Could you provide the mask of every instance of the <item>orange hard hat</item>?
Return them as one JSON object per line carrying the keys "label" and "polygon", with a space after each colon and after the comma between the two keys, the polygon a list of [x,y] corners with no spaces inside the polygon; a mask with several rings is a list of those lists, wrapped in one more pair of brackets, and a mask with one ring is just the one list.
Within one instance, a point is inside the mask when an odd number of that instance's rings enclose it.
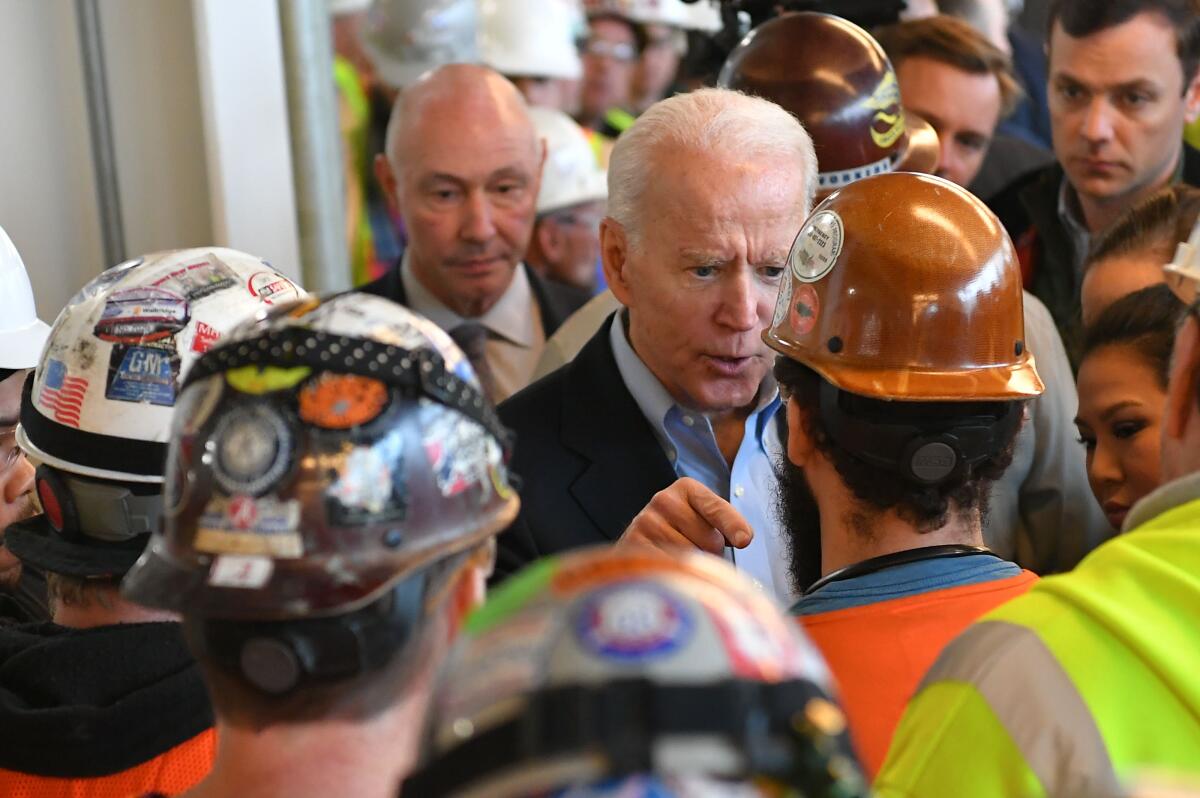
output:
{"label": "orange hard hat", "polygon": [[899,170],[933,173],[937,169],[939,153],[937,135],[929,124],[903,109],[895,72],[883,49],[870,34],[852,22],[832,15],[812,11],[783,14],[752,30],[727,57],[717,82],[721,87],[743,91],[775,102],[800,120],[812,138],[819,166],[818,197],[864,177]]}
{"label": "orange hard hat", "polygon": [[1039,395],[1044,389],[1024,342],[1022,278],[1011,241],[995,215],[975,196],[945,179],[913,173],[892,173],[862,179],[832,194],[807,218],[789,253],[789,272],[780,293],[771,327],[763,334],[766,343],[781,354],[807,365],[840,390],[876,399],[930,402],[1019,400]]}

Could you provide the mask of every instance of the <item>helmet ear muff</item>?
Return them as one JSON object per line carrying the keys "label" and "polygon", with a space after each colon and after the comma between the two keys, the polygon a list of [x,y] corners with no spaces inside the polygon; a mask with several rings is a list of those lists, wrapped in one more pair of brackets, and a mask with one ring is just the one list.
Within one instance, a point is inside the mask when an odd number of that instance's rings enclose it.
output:
{"label": "helmet ear muff", "polygon": [[46,520],[54,531],[69,541],[79,538],[79,517],[73,495],[66,482],[53,467],[41,463],[35,470],[35,489]]}

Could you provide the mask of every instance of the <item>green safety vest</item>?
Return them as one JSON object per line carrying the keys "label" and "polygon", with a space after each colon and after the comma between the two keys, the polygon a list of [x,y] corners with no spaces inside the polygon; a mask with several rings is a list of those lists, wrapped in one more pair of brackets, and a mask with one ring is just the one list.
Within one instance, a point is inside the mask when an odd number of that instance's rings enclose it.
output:
{"label": "green safety vest", "polygon": [[[949,645],[926,676],[901,721],[875,786],[881,796],[996,796],[1120,796],[1137,779],[1167,774],[1200,780],[1200,500],[1190,498],[1096,549],[1071,573],[1043,579],[1027,593],[983,617]],[[1199,482],[1194,474],[1177,484],[1196,496]]]}

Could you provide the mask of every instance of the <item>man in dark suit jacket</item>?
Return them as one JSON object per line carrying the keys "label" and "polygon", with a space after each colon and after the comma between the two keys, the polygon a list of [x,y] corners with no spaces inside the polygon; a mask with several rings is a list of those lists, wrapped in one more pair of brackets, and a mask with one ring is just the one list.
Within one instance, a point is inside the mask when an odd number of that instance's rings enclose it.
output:
{"label": "man in dark suit jacket", "polygon": [[1124,3],[1100,4],[1086,0],[1063,0],[1053,6],[1049,51],[1050,109],[1057,163],[1022,177],[987,201],[1011,235],[1018,251],[1027,287],[1051,312],[1072,360],[1076,357],[1081,334],[1080,297],[1083,264],[1091,243],[1134,205],[1172,182],[1200,182],[1200,153],[1182,143],[1182,127],[1200,108],[1200,22],[1193,5],[1183,0],[1136,0]]}
{"label": "man in dark suit jacket", "polygon": [[376,159],[376,176],[407,224],[408,248],[393,270],[361,290],[389,298],[424,315],[450,333],[469,358],[487,395],[498,402],[528,384],[546,339],[567,316],[587,300],[587,292],[543,282],[522,262],[533,228],[544,150],[518,89],[500,75],[483,67],[457,64],[433,70],[404,91],[397,100],[388,128],[386,153]]}
{"label": "man in dark suit jacket", "polygon": [[784,602],[794,597],[779,526],[772,514],[783,413],[770,369],[773,360],[760,335],[771,321],[792,240],[812,205],[817,168],[812,142],[796,118],[772,102],[722,89],[707,89],[666,99],[645,112],[615,145],[609,165],[609,214],[601,224],[601,252],[608,284],[624,308],[611,316],[571,363],[528,387],[500,406],[501,419],[517,433],[511,468],[521,480],[522,511],[513,527],[498,538],[497,579],[546,554],[591,544],[646,545],[671,550],[698,548],[725,557]]}

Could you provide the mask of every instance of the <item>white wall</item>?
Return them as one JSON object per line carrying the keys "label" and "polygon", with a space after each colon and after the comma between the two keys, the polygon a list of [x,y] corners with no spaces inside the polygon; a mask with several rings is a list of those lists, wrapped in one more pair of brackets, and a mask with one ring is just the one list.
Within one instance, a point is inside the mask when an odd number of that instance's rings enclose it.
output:
{"label": "white wall", "polygon": [[[104,0],[99,4],[127,254],[132,256],[156,250],[207,244],[231,246],[264,256],[289,276],[299,277],[298,249],[277,15],[275,0]],[[104,264],[74,0],[0,0],[0,220],[27,262],[41,318],[50,322],[79,286],[111,264]]]}
{"label": "white wall", "polygon": [[41,318],[50,322],[77,288],[102,269],[102,249],[86,115],[83,83],[73,4],[68,0],[0,0],[0,159],[0,221],[21,252],[30,275]]}

